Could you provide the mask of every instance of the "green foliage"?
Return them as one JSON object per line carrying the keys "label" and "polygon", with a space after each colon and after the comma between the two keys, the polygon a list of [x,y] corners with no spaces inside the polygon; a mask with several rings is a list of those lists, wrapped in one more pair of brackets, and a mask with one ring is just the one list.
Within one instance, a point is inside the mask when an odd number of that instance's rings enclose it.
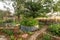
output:
{"label": "green foliage", "polygon": [[60,0],[55,4],[54,3],[54,8],[53,6],[54,11],[57,11],[55,12],[60,11]]}
{"label": "green foliage", "polygon": [[[3,19],[3,17],[6,17],[7,16],[7,14],[10,14],[10,12],[9,11],[2,11],[2,10],[0,10],[0,19]],[[8,16],[9,16],[9,15]]]}
{"label": "green foliage", "polygon": [[12,36],[14,35],[10,36],[10,40],[15,40],[14,36]]}
{"label": "green foliage", "polygon": [[2,32],[3,32],[8,35],[10,36],[14,34],[12,30],[3,29]]}
{"label": "green foliage", "polygon": [[51,36],[50,36],[46,34],[43,36],[43,40],[51,40]]}
{"label": "green foliage", "polygon": [[34,26],[38,24],[38,21],[32,18],[25,18],[21,20],[20,24],[24,26]]}
{"label": "green foliage", "polygon": [[45,27],[43,26],[47,24],[43,22],[39,22],[39,28]]}
{"label": "green foliage", "polygon": [[[26,17],[34,17],[32,18],[41,17],[45,17],[47,15],[45,14],[51,12],[51,9],[53,0],[42,0],[35,2],[29,1],[25,2],[25,0],[17,0],[17,8],[16,13],[17,11],[16,15],[19,16],[22,14]],[[23,1],[23,2],[22,3],[22,1]],[[22,9],[22,7],[23,7],[23,8]]]}
{"label": "green foliage", "polygon": [[17,22],[12,19],[7,19],[9,20],[5,20],[4,23],[10,23],[14,25],[16,25]]}
{"label": "green foliage", "polygon": [[60,24],[51,24],[49,27],[49,31],[54,34],[56,35],[60,35]]}
{"label": "green foliage", "polygon": [[[35,18],[40,16],[41,17],[45,17],[47,15],[45,14],[51,11],[49,8],[49,6],[43,6],[41,3],[33,2],[26,2],[25,4],[25,8],[27,8],[23,11],[25,12],[23,13],[25,17],[31,17]],[[43,8],[45,7],[45,9]],[[27,9],[27,10],[26,11],[26,9]]]}
{"label": "green foliage", "polygon": [[0,22],[0,27],[5,27],[4,21],[1,19]]}
{"label": "green foliage", "polygon": [[26,2],[25,4],[25,8],[29,9],[28,10],[24,10],[25,13],[23,14],[27,17],[31,17],[36,18],[34,17],[40,16],[41,13],[37,12],[43,8],[43,6],[41,4],[33,2]]}
{"label": "green foliage", "polygon": [[42,5],[40,3],[30,2],[26,2],[25,4],[26,6],[25,7],[31,11],[35,12],[36,11],[40,10],[41,7],[42,9]]}
{"label": "green foliage", "polygon": [[16,12],[15,16],[16,15],[19,17],[22,12],[22,8],[24,3],[25,3],[25,0],[16,0],[17,4],[15,10],[16,8],[15,12]]}
{"label": "green foliage", "polygon": [[4,22],[6,23],[10,23],[14,21],[11,19],[9,19]]}
{"label": "green foliage", "polygon": [[2,20],[0,20],[0,24],[3,24],[4,21]]}

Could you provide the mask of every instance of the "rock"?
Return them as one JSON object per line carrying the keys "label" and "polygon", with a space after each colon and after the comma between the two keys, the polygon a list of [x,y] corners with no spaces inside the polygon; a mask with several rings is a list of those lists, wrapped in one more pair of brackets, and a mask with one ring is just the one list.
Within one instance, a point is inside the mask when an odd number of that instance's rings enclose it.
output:
{"label": "rock", "polygon": [[27,38],[28,36],[28,34],[24,34],[23,33],[22,38]]}
{"label": "rock", "polygon": [[37,30],[38,30],[38,28],[34,26],[30,27],[31,26],[20,26],[20,30],[27,32],[31,32]]}

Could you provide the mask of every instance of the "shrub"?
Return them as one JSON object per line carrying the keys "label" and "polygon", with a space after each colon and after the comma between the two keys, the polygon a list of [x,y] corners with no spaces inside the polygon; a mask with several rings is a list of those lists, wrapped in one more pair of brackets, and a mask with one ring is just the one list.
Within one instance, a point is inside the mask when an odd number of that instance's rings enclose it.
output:
{"label": "shrub", "polygon": [[11,19],[9,19],[4,22],[6,23],[10,23],[14,21]]}
{"label": "shrub", "polygon": [[20,24],[24,26],[33,26],[38,25],[38,21],[32,18],[25,18],[21,20]]}
{"label": "shrub", "polygon": [[[41,6],[41,3],[31,2],[26,2],[25,4],[25,8],[29,10],[24,10],[24,13],[21,13],[26,17],[34,17],[32,18],[41,17],[45,17],[47,12],[46,13],[45,9],[42,8],[44,8],[42,4]],[[48,10],[48,9],[47,8],[47,10]]]}
{"label": "shrub", "polygon": [[43,27],[46,23],[40,21],[39,24],[40,27]]}
{"label": "shrub", "polygon": [[3,32],[8,35],[10,36],[14,34],[12,30],[3,29],[2,32]]}
{"label": "shrub", "polygon": [[43,36],[43,40],[51,40],[51,36],[50,36],[46,34]]}
{"label": "shrub", "polygon": [[14,35],[10,36],[10,40],[15,40],[14,36],[12,36]]}
{"label": "shrub", "polygon": [[0,20],[0,24],[3,24],[4,21],[2,20]]}
{"label": "shrub", "polygon": [[60,24],[51,24],[49,27],[49,31],[54,34],[56,35],[60,35]]}

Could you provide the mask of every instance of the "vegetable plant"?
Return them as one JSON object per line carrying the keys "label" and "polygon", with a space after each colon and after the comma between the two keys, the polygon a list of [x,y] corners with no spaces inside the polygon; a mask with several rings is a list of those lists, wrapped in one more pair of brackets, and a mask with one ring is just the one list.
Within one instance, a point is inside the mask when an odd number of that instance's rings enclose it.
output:
{"label": "vegetable plant", "polygon": [[25,18],[21,20],[20,24],[24,26],[33,26],[38,25],[38,21],[32,18],[26,18],[28,19]]}

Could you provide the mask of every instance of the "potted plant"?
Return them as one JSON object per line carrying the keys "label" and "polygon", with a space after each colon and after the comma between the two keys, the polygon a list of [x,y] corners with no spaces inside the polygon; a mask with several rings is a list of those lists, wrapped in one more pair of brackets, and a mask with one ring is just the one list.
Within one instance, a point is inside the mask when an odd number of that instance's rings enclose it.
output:
{"label": "potted plant", "polygon": [[25,18],[23,19],[22,19],[20,23],[21,27],[20,27],[22,31],[34,31],[38,29],[38,21],[36,19],[30,18]]}

